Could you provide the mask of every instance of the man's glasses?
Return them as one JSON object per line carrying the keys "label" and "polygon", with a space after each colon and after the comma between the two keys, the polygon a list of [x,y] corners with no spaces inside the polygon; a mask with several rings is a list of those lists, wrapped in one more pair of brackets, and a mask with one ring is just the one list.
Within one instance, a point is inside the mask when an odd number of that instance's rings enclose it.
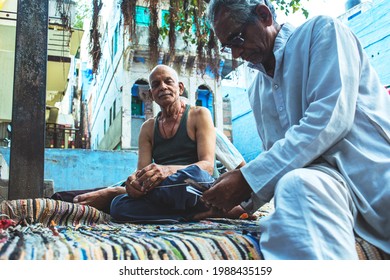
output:
{"label": "man's glasses", "polygon": [[220,52],[228,53],[232,53],[232,48],[235,47],[242,47],[245,42],[245,39],[243,35],[245,29],[247,24],[245,23],[242,27],[240,32],[226,43],[221,46]]}

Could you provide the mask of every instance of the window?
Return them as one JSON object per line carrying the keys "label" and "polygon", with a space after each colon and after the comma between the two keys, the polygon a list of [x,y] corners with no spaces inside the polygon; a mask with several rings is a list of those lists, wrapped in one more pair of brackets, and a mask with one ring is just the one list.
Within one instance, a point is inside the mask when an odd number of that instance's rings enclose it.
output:
{"label": "window", "polygon": [[169,28],[169,11],[167,10],[162,10],[161,14],[162,18],[162,25],[160,25],[164,28]]}
{"label": "window", "polygon": [[118,50],[118,46],[119,32],[119,24],[117,24],[115,30],[114,35],[113,33],[112,46],[112,50],[113,56],[114,58]]}
{"label": "window", "polygon": [[116,114],[116,100],[114,100],[113,105],[112,109],[113,107],[113,120],[115,120]]}
{"label": "window", "polygon": [[139,96],[132,96],[131,107],[131,114],[136,116],[140,116],[143,115],[143,103]]}
{"label": "window", "polygon": [[135,19],[136,24],[140,25],[141,26],[149,26],[150,22],[150,13],[148,8],[146,7],[140,6],[136,6],[136,21]]}
{"label": "window", "polygon": [[362,13],[361,9],[360,11],[359,11],[352,15],[348,17],[348,21],[349,21]]}
{"label": "window", "polygon": [[113,110],[114,109],[110,108],[109,115],[109,126],[111,126],[113,118],[112,116]]}
{"label": "window", "polygon": [[144,116],[145,112],[145,105],[143,100],[140,96],[140,92],[144,92],[146,90],[145,89],[149,90],[149,85],[147,80],[143,79],[137,79],[135,83],[131,89],[131,93],[132,97],[131,102],[131,115],[134,116]]}

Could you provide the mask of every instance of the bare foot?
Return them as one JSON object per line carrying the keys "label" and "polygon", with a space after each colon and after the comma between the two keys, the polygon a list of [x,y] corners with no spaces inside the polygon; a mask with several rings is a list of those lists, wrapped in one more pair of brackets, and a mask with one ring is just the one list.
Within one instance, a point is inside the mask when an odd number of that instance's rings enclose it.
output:
{"label": "bare foot", "polygon": [[251,215],[250,215],[239,205],[238,205],[228,212],[227,212],[225,217],[227,218],[236,219],[252,219],[255,217]]}
{"label": "bare foot", "polygon": [[105,210],[109,209],[112,199],[116,196],[121,194],[126,193],[125,188],[121,187],[113,187],[111,188],[107,188],[83,194],[76,196],[73,200],[74,203],[78,203],[82,205],[88,205],[96,208],[99,210]]}

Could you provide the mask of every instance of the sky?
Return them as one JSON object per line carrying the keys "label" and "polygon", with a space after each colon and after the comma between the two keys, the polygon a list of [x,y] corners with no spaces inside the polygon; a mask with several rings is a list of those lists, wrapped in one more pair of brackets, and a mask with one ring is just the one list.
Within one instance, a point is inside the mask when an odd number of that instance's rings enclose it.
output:
{"label": "sky", "polygon": [[[305,9],[309,11],[309,18],[319,15],[327,15],[335,17],[339,16],[345,12],[345,0],[301,0],[302,5]],[[307,20],[300,11],[293,14],[291,14],[287,17],[285,16],[283,11],[278,11],[278,15],[277,20],[280,23],[288,22],[296,26],[300,25]]]}

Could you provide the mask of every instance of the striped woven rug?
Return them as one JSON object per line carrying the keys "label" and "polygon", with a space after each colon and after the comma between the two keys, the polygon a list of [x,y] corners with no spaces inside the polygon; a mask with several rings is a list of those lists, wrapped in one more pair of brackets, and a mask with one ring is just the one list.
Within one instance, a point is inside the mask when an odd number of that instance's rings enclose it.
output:
{"label": "striped woven rug", "polygon": [[0,214],[16,221],[19,223],[29,224],[40,223],[46,226],[54,224],[57,225],[80,225],[78,224],[89,225],[107,222],[110,220],[110,216],[101,211],[98,210],[93,207],[76,204],[50,199],[21,199],[19,200],[6,200],[0,203]]}
{"label": "striped woven rug", "polygon": [[52,259],[69,260],[73,259],[92,260],[109,259],[158,260],[162,259],[173,260],[190,259],[194,260],[209,259],[236,259],[261,259],[258,246],[258,225],[256,221],[252,221],[221,219],[206,220],[198,223],[184,223],[172,225],[142,224],[120,224],[110,221],[110,216],[92,207],[48,199],[29,199],[25,200],[3,201],[0,205],[1,219],[13,219],[17,225],[8,227],[6,230],[0,231],[0,259],[16,259],[33,260]]}
{"label": "striped woven rug", "polygon": [[103,260],[107,259],[114,260],[182,260],[189,259],[193,260],[256,259],[260,259],[257,236],[247,232],[242,232],[232,226],[210,221],[209,223],[197,225],[183,224],[178,228],[166,228],[156,225],[144,225],[116,224],[112,223],[93,226],[81,226],[77,227],[69,226],[56,226],[54,229],[37,224],[23,227],[17,227],[7,232],[7,242],[0,244],[0,259],[9,259],[40,260],[45,259],[76,260]]}
{"label": "striped woven rug", "polygon": [[[187,259],[196,260],[257,260],[261,259],[259,247],[259,228],[258,223],[262,220],[252,221],[246,220],[212,219],[194,223],[183,223],[171,225],[143,224],[120,224],[110,221],[110,216],[92,207],[47,199],[28,199],[24,200],[4,201],[0,204],[0,226],[0,259],[15,260],[106,260],[183,260]],[[362,239],[356,238],[356,247],[360,259],[384,259],[388,256]]]}

